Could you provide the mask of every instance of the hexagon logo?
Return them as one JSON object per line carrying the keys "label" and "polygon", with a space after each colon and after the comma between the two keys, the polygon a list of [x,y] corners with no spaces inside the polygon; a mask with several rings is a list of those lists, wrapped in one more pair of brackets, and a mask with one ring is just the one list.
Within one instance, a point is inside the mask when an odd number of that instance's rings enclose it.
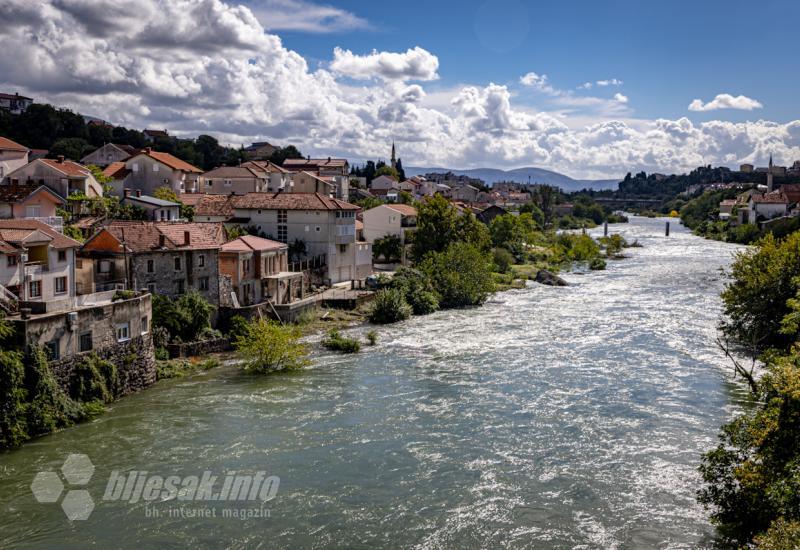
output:
{"label": "hexagon logo", "polygon": [[[69,454],[60,469],[60,473],[52,471],[42,471],[37,473],[31,484],[31,489],[37,501],[41,503],[56,503],[64,492],[65,486],[85,485],[90,481],[95,469],[93,464],[87,455],[81,454]],[[86,520],[90,517],[95,505],[88,491],[84,489],[68,489],[61,503],[61,507],[69,521],[81,521]]]}

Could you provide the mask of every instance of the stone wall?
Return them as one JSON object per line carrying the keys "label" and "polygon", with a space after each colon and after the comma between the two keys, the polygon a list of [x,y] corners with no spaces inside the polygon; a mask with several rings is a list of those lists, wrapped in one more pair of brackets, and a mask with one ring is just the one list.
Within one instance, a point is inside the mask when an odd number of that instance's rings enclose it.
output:
{"label": "stone wall", "polygon": [[177,344],[167,344],[167,350],[171,358],[175,358],[201,356],[211,353],[227,351],[232,349],[231,343],[229,339],[224,337],[210,340]]}
{"label": "stone wall", "polygon": [[85,353],[78,354],[62,360],[49,363],[50,367],[61,387],[68,393],[69,382],[74,370],[85,358],[93,353],[101,359],[107,360],[116,365],[119,379],[119,392],[117,396],[125,395],[139,391],[155,383],[156,379],[156,364],[151,334],[145,334],[131,339],[125,342],[118,343]]}

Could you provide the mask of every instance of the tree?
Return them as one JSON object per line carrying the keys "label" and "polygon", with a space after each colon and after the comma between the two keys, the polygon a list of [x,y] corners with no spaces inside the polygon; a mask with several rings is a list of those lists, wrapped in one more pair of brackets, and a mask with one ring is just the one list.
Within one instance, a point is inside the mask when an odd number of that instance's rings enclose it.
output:
{"label": "tree", "polygon": [[790,313],[789,300],[795,297],[800,289],[800,231],[780,241],[768,234],[754,248],[738,253],[729,273],[731,279],[722,294],[726,318],[721,325],[723,333],[733,343],[758,352],[769,347],[784,348],[798,336],[797,331],[790,333],[782,332],[782,320]]}
{"label": "tree", "polygon": [[385,288],[377,292],[371,306],[369,317],[370,322],[377,324],[387,324],[401,321],[409,318],[412,313],[412,307],[408,304],[402,291],[394,288]]}
{"label": "tree", "polygon": [[393,178],[399,181],[399,174],[397,170],[387,165],[383,165],[378,168],[375,172],[374,178],[382,176],[388,176]]}
{"label": "tree", "polygon": [[396,235],[388,235],[375,240],[373,244],[373,253],[375,258],[383,258],[386,263],[399,262],[402,258],[402,242],[400,236]]}
{"label": "tree", "polygon": [[93,147],[85,140],[80,138],[61,138],[54,142],[49,151],[49,156],[53,158],[61,156],[71,160],[78,161],[84,156],[92,151]]}
{"label": "tree", "polygon": [[390,280],[389,287],[400,291],[404,296],[406,301],[412,308],[414,315],[423,315],[435,312],[439,309],[439,298],[429,277],[424,273],[417,269],[405,267],[400,267]]}
{"label": "tree", "polygon": [[[502,248],[512,253],[517,260],[521,260],[525,250],[525,245],[528,240],[530,229],[519,217],[512,214],[506,214],[496,217],[490,222],[489,227],[493,246]],[[522,214],[528,217],[532,221],[529,214]]]}
{"label": "tree", "polygon": [[172,340],[178,340],[186,342],[195,341],[201,334],[205,330],[211,327],[210,320],[215,307],[207,301],[196,290],[192,290],[175,300],[161,295],[153,295],[152,299],[153,319],[153,326],[166,328]]}
{"label": "tree", "polygon": [[396,169],[398,176],[399,181],[403,181],[407,179],[402,165],[402,161],[399,157],[396,162]]}
{"label": "tree", "polygon": [[440,297],[440,304],[442,308],[455,308],[482,304],[494,290],[494,284],[492,278],[491,265],[484,252],[473,245],[465,242],[454,242],[443,252],[429,254],[419,267],[430,279],[435,290]]}
{"label": "tree", "polygon": [[259,319],[250,324],[246,334],[237,338],[234,344],[238,355],[243,359],[242,370],[247,373],[262,374],[275,371],[300,369],[310,364],[308,357],[308,349],[300,340],[301,334],[298,326],[290,325],[285,325],[269,320]]}
{"label": "tree", "polygon": [[520,207],[520,213],[523,214],[527,213],[531,215],[538,228],[544,228],[544,215],[542,211],[536,204],[532,202],[528,202]]}
{"label": "tree", "polygon": [[175,191],[166,186],[162,186],[155,189],[153,193],[153,196],[158,199],[176,203],[180,205],[180,217],[192,222],[195,212],[194,207],[184,204],[179,198]]}
{"label": "tree", "polygon": [[286,159],[300,159],[304,158],[303,154],[293,145],[289,145],[282,148],[277,148],[270,157],[269,161],[277,165],[282,165]]}

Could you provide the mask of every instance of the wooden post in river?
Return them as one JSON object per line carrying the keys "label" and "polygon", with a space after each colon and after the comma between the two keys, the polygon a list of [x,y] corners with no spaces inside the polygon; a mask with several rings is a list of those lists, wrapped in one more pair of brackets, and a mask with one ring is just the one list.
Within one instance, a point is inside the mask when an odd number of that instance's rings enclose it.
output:
{"label": "wooden post in river", "polygon": [[608,222],[604,222],[604,236],[608,237]]}
{"label": "wooden post in river", "polygon": [[670,223],[668,220],[666,223],[665,232],[665,236],[667,236],[667,238],[670,234]]}

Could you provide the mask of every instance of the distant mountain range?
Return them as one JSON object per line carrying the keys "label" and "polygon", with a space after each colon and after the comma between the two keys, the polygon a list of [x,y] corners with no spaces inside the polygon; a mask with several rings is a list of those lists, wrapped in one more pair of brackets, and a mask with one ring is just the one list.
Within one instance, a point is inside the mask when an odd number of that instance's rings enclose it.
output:
{"label": "distant mountain range", "polygon": [[556,186],[567,192],[578,191],[585,188],[589,188],[597,190],[610,189],[616,189],[620,179],[596,180],[578,180],[557,172],[533,167],[525,167],[506,171],[492,168],[484,168],[461,170],[439,167],[404,167],[406,176],[422,175],[431,172],[452,172],[457,175],[462,175],[483,180],[489,185],[499,181],[514,181],[520,183],[541,183]]}

